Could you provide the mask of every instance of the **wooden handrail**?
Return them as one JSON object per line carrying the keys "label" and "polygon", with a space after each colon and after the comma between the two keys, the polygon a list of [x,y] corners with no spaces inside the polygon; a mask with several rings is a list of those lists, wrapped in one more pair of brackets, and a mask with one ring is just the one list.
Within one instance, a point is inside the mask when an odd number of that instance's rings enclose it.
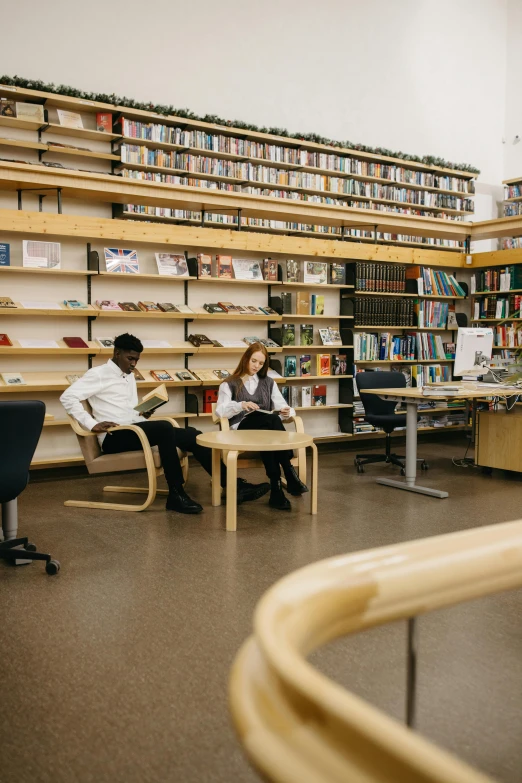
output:
{"label": "wooden handrail", "polygon": [[235,661],[230,682],[230,703],[235,724],[248,756],[269,780],[281,783],[430,783],[485,783],[492,780],[432,744],[318,672],[305,658],[315,649],[339,637],[522,585],[522,520],[337,557],[315,563],[285,577],[267,592],[255,610],[254,635],[245,643]]}

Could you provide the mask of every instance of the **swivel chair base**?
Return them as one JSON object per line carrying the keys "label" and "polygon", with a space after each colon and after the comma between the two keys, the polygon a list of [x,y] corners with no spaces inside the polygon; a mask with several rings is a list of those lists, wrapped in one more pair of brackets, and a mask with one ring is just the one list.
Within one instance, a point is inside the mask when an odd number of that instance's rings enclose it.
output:
{"label": "swivel chair base", "polygon": [[[365,473],[364,465],[383,462],[395,465],[401,468],[401,475],[405,475],[405,457],[391,453],[391,433],[386,433],[386,443],[385,454],[356,455],[354,462],[358,473]],[[420,458],[416,461],[421,463],[421,470],[428,470],[429,466],[425,459]]]}
{"label": "swivel chair base", "polygon": [[57,574],[60,569],[60,563],[56,560],[52,559],[51,555],[42,553],[36,551],[36,546],[28,541],[28,538],[20,538],[18,539],[10,539],[0,543],[0,560],[4,560],[14,563],[18,560],[42,560],[46,562],[45,569],[47,574],[52,575]]}

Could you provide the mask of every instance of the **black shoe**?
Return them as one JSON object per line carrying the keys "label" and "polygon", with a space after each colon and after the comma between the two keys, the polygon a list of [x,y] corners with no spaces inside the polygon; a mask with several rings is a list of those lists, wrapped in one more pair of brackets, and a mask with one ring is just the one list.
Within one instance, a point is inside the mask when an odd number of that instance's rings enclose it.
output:
{"label": "black shoe", "polygon": [[200,504],[190,498],[183,488],[179,488],[174,490],[170,490],[166,504],[166,509],[172,511],[185,514],[198,514],[202,512],[203,508]]}
{"label": "black shoe", "polygon": [[308,487],[301,481],[292,464],[289,468],[285,468],[284,471],[287,484],[287,491],[293,496],[299,496],[309,491]]}
{"label": "black shoe", "polygon": [[278,482],[277,486],[272,486],[269,502],[270,506],[279,510],[291,511],[291,503],[285,495],[282,488],[281,482]]}
{"label": "black shoe", "polygon": [[252,484],[247,482],[243,479],[238,479],[237,486],[237,503],[238,505],[244,502],[249,501],[256,500],[268,493],[270,489],[270,484],[266,482],[259,484]]}

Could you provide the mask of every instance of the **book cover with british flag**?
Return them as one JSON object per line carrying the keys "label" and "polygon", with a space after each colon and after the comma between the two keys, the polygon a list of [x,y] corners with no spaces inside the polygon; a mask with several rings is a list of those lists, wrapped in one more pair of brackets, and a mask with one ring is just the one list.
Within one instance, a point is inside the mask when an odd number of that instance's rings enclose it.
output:
{"label": "book cover with british flag", "polygon": [[139,274],[139,265],[137,250],[132,250],[117,248],[104,248],[106,272],[121,273]]}

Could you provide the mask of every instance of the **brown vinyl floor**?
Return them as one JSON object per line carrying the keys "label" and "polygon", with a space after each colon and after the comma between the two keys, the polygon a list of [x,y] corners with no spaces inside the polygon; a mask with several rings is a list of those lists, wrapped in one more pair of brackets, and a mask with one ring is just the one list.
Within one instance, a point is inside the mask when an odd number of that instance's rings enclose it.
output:
{"label": "brown vinyl floor", "polygon": [[[450,457],[464,455],[462,441],[422,444],[432,466],[425,483],[449,490],[450,498],[442,501],[375,485],[374,477],[397,470],[374,464],[363,476],[356,475],[350,451],[320,455],[319,516],[308,516],[308,499],[295,502],[292,513],[272,512],[265,499],[240,507],[237,534],[225,534],[223,509],[210,507],[210,486],[201,468],[191,468],[188,490],[206,506],[201,517],[186,517],[166,512],[160,499],[152,511],[137,515],[64,508],[65,498],[100,499],[104,478],[80,478],[32,482],[19,500],[20,532],[60,560],[63,568],[57,577],[47,577],[41,563],[14,568],[0,563],[0,638],[1,660],[0,731],[0,782],[5,783],[159,783],[249,783],[259,779],[244,757],[229,720],[226,681],[235,652],[250,631],[253,608],[264,591],[280,577],[308,563],[338,554],[522,517],[522,480],[499,472],[488,478],[475,470],[452,467]],[[522,591],[484,599],[421,618],[418,700],[419,731],[505,783],[522,781]],[[404,624],[397,624],[338,642],[313,656],[318,666],[359,694],[402,720],[404,709]],[[247,476],[261,481],[261,472],[249,470]],[[136,483],[136,476],[124,476],[122,482]]]}

